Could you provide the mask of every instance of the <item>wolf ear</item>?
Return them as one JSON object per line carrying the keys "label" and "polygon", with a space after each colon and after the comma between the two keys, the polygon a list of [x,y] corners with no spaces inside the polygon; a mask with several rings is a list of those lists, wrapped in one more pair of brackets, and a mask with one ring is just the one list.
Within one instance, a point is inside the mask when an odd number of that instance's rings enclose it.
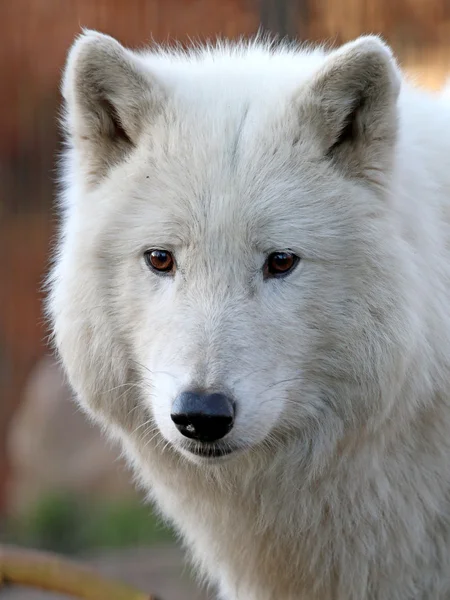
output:
{"label": "wolf ear", "polygon": [[364,174],[373,178],[375,173],[389,168],[397,131],[397,110],[396,103],[400,88],[400,77],[395,61],[389,48],[377,36],[365,36],[343,46],[329,56],[324,65],[311,82],[301,92],[300,99],[301,121],[308,124],[319,143],[322,152],[333,160],[347,173],[355,175]]}
{"label": "wolf ear", "polygon": [[65,125],[72,143],[91,183],[98,181],[106,172],[109,166],[118,162],[137,144],[145,119],[155,112],[163,97],[163,92],[140,62],[138,56],[127,50],[111,37],[92,31],[85,31],[74,44],[69,54],[63,79],[62,91],[65,102],[66,116]]}

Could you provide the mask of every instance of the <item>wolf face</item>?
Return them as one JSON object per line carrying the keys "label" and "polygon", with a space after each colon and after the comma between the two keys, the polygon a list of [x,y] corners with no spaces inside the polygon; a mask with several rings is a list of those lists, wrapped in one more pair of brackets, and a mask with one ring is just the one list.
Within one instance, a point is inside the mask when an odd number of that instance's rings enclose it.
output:
{"label": "wolf face", "polygon": [[389,192],[395,152],[399,80],[391,52],[375,37],[362,38],[331,53],[270,47],[263,43],[200,49],[186,54],[158,51],[146,54],[131,53],[109,37],[88,31],[75,43],[68,60],[63,87],[69,148],[66,155],[63,235],[52,278],[50,306],[56,343],[81,403],[100,421],[137,438],[147,430],[195,462],[222,461],[259,448],[266,450],[295,436],[311,443],[331,444],[346,430],[385,418],[408,366],[408,349],[417,332],[410,314],[409,278],[416,276],[402,266],[409,258],[398,234]]}

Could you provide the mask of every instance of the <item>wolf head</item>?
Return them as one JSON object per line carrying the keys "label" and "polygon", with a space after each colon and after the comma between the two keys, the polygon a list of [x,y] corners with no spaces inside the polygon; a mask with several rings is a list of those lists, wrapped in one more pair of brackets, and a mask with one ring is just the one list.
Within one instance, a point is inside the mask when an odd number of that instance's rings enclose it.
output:
{"label": "wolf head", "polygon": [[133,53],[108,36],[86,31],[72,46],[63,81],[67,146],[64,165],[63,229],[51,281],[50,309],[57,347],[81,404],[110,430],[144,444],[154,435],[196,461],[299,439],[332,443],[351,428],[373,425],[389,413],[406,369],[416,330],[411,317],[407,258],[392,207],[392,183],[395,171],[399,74],[389,49],[377,37],[363,37],[330,53],[256,43],[199,48],[184,52]]}

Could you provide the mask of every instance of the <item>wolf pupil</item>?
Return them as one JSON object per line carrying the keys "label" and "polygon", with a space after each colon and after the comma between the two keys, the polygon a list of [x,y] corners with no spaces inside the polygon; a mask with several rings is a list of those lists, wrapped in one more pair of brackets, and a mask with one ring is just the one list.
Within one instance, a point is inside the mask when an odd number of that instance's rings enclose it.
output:
{"label": "wolf pupil", "polygon": [[155,249],[145,252],[145,259],[149,267],[155,271],[160,272],[166,273],[172,271],[174,267],[174,260],[172,255],[169,251]]}

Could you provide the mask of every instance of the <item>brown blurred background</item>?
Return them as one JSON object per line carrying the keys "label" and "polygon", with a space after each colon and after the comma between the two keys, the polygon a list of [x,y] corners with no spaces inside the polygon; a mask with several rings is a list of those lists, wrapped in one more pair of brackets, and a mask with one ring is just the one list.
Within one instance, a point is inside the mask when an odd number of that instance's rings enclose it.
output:
{"label": "brown blurred background", "polygon": [[94,28],[113,35],[128,46],[150,43],[220,36],[231,37],[254,34],[260,27],[281,36],[339,44],[362,33],[381,33],[391,43],[405,68],[421,85],[439,89],[450,70],[450,0],[3,0],[0,4],[0,324],[0,539],[65,551],[86,551],[100,547],[146,546],[172,540],[170,534],[153,519],[130,484],[128,474],[112,450],[70,402],[70,394],[45,342],[47,333],[42,314],[42,281],[48,266],[48,256],[56,224],[54,201],[59,136],[57,118],[60,99],[58,86],[67,50],[82,27]]}

